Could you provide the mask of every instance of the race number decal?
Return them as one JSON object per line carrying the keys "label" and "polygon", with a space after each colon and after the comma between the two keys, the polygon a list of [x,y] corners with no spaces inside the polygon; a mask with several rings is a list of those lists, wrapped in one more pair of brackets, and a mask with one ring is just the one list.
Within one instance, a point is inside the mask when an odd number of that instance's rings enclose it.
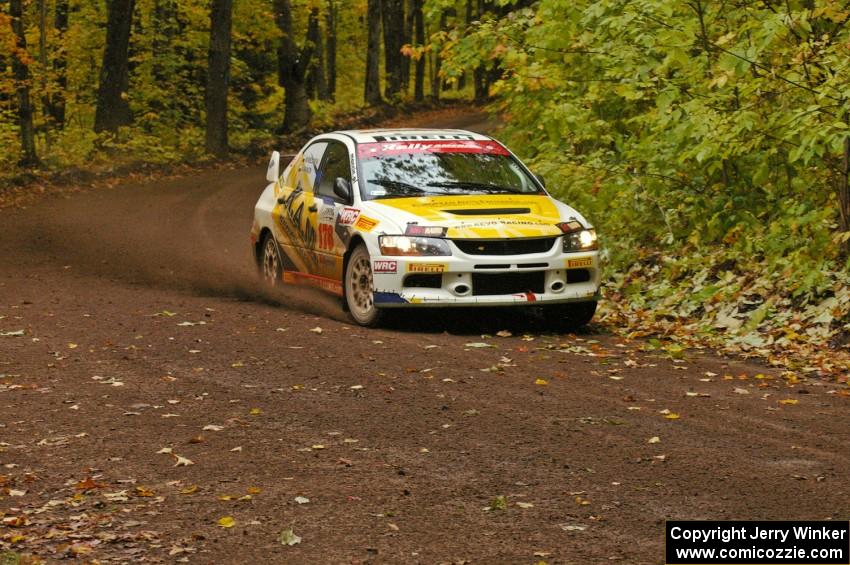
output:
{"label": "race number decal", "polygon": [[320,224],[318,231],[318,248],[322,250],[332,250],[334,246],[333,236],[334,234],[333,226],[330,224]]}

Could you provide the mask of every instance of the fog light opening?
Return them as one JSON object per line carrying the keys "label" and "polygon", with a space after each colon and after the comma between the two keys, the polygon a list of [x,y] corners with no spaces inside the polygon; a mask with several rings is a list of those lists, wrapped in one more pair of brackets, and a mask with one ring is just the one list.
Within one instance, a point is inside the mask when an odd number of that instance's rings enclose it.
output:
{"label": "fog light opening", "polygon": [[550,284],[550,290],[553,292],[560,292],[564,290],[565,286],[564,282],[559,280],[556,280]]}
{"label": "fog light opening", "polygon": [[463,296],[469,294],[472,289],[466,284],[460,283],[462,284],[457,284],[453,285],[451,289],[453,293],[459,296]]}

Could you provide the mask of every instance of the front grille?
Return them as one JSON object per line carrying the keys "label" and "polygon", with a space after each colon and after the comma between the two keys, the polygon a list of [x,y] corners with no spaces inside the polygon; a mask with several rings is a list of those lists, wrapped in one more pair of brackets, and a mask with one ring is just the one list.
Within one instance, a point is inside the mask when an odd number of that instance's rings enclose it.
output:
{"label": "front grille", "polygon": [[558,237],[546,237],[544,238],[508,239],[489,240],[485,239],[453,239],[453,243],[463,252],[470,255],[517,255],[550,252]]}
{"label": "front grille", "polygon": [[497,274],[473,273],[472,278],[473,295],[479,296],[492,295],[514,294],[530,292],[543,293],[545,284],[545,271],[532,272],[506,273]]}
{"label": "front grille", "polygon": [[442,288],[442,274],[413,274],[407,276],[404,280],[404,287],[411,288]]}

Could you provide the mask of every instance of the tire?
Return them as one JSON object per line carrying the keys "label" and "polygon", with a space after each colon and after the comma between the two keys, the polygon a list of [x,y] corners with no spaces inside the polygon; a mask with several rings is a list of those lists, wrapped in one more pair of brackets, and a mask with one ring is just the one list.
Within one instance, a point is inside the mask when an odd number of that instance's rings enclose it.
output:
{"label": "tire", "polygon": [[261,249],[261,254],[259,258],[259,271],[263,280],[268,286],[273,287],[279,285],[281,281],[283,269],[282,264],[282,260],[279,248],[272,234],[268,232],[264,237]]}
{"label": "tire", "polygon": [[374,305],[374,290],[370,255],[365,245],[361,243],[354,250],[349,257],[346,267],[344,279],[345,298],[349,313],[356,323],[362,326],[371,327],[378,326],[383,316],[383,312]]}
{"label": "tire", "polygon": [[543,308],[543,316],[548,328],[557,331],[575,331],[589,324],[595,313],[597,306],[597,300],[591,301],[552,305]]}

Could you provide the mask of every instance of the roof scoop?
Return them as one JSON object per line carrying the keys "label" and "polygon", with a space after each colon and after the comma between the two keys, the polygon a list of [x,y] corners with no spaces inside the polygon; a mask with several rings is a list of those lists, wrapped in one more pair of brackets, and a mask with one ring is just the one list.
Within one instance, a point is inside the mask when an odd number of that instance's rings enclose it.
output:
{"label": "roof scoop", "polygon": [[530,208],[522,207],[517,207],[515,208],[490,208],[464,209],[442,210],[443,212],[460,216],[480,216],[503,215],[515,215],[528,214],[531,212]]}

